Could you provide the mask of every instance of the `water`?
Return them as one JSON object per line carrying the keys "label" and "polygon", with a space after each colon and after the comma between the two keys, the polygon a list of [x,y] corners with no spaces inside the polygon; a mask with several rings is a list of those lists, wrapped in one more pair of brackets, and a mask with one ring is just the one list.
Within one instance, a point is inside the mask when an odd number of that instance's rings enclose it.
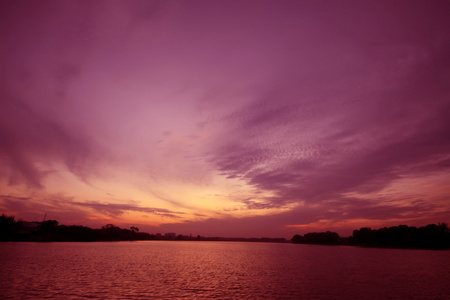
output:
{"label": "water", "polygon": [[143,241],[139,242],[58,243],[0,243],[0,299],[177,299],[181,298],[192,299],[256,299],[260,298],[273,299],[450,299],[450,251],[407,250],[308,245],[234,242]]}

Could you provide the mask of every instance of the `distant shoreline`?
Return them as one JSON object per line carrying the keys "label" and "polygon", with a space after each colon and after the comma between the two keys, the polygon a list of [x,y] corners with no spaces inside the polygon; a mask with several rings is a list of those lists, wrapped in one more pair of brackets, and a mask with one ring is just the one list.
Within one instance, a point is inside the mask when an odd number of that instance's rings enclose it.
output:
{"label": "distant shoreline", "polygon": [[440,223],[436,224],[431,224],[421,227],[410,227],[406,225],[402,225],[371,230],[369,227],[364,227],[358,230],[353,230],[353,235],[347,238],[340,237],[337,233],[328,231],[316,233],[308,233],[303,236],[299,235],[295,235],[291,241],[298,244],[344,245],[374,248],[407,249],[424,249],[441,250],[450,249],[450,229],[446,223]]}
{"label": "distant shoreline", "polygon": [[7,216],[3,213],[0,217],[0,241],[5,242],[89,242],[126,241],[154,240],[173,241],[216,241],[249,242],[287,243],[300,244],[329,245],[341,245],[374,248],[405,249],[422,249],[443,250],[450,249],[450,229],[446,223],[431,224],[419,228],[402,225],[387,228],[373,229],[366,227],[353,231],[353,235],[349,237],[341,237],[335,232],[318,232],[308,233],[303,236],[297,234],[290,240],[283,238],[243,238],[209,237],[175,234],[176,233],[154,234],[142,232],[136,227],[125,229],[109,224],[97,229],[79,225],[59,225],[58,221],[52,220],[37,222],[16,221],[14,216]]}

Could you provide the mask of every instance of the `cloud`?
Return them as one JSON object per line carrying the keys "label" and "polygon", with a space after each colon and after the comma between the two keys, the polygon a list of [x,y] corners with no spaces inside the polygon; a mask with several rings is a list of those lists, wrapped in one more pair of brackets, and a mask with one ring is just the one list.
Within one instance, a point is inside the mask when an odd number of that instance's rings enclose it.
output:
{"label": "cloud", "polygon": [[178,218],[185,213],[181,212],[178,212],[160,208],[143,207],[130,204],[103,203],[98,202],[94,201],[88,202],[77,202],[75,201],[71,203],[74,205],[92,208],[103,213],[113,216],[117,216],[122,214],[126,211],[131,211],[147,213],[162,216],[173,218]]}
{"label": "cloud", "polygon": [[80,132],[74,133],[63,124],[44,116],[19,99],[4,91],[1,95],[0,108],[0,158],[3,167],[0,175],[11,184],[23,183],[33,187],[42,187],[42,180],[48,172],[52,172],[52,164],[61,163],[76,175],[85,180],[88,173],[95,169],[95,162],[99,159],[100,148],[86,135]]}
{"label": "cloud", "polygon": [[348,197],[341,197],[335,200],[323,201],[319,203],[302,205],[285,212],[268,215],[238,218],[228,215],[221,218],[214,218],[198,221],[187,221],[181,224],[169,223],[160,225],[158,231],[207,236],[248,237],[284,237],[289,239],[295,234],[303,234],[308,232],[330,230],[337,231],[343,236],[350,236],[353,230],[361,227],[392,226],[406,223],[412,226],[422,226],[448,219],[445,206],[440,207],[424,199],[417,199],[413,196],[406,199],[393,197],[364,199]]}
{"label": "cloud", "polygon": [[185,217],[185,213],[162,208],[139,206],[132,203],[113,203],[93,201],[77,201],[72,197],[56,194],[50,194],[43,192],[39,193],[32,193],[26,196],[0,195],[0,209],[7,213],[12,214],[26,221],[35,220],[41,220],[45,215],[49,219],[55,219],[71,225],[88,224],[92,226],[98,226],[106,222],[111,222],[111,219],[117,218],[128,212],[139,212],[145,215],[149,214],[172,219],[178,219]]}
{"label": "cloud", "polygon": [[210,156],[210,160],[227,178],[240,178],[258,189],[274,192],[276,196],[267,199],[265,207],[282,206],[286,204],[305,201],[311,203],[332,199],[350,191],[365,193],[373,193],[381,190],[402,176],[417,174],[419,165],[430,170],[448,169],[446,162],[450,148],[450,142],[446,137],[450,135],[450,123],[447,117],[450,107],[447,100],[450,96],[448,74],[443,65],[449,65],[449,46],[445,44],[431,52],[427,60],[412,61],[407,74],[402,74],[402,81],[381,92],[373,93],[379,86],[372,87],[369,92],[352,95],[351,87],[345,85],[339,88],[351,96],[327,96],[327,91],[316,92],[320,99],[311,102],[300,96],[294,99],[282,96],[268,100],[271,96],[264,97],[227,116],[230,130],[219,137],[217,147]]}
{"label": "cloud", "polygon": [[[14,201],[28,211],[32,207],[56,210],[51,198],[24,198],[29,188],[53,195],[57,189],[83,219],[91,209],[114,218],[130,211],[180,218],[181,213],[162,207],[104,202],[95,197],[99,195],[128,193],[155,197],[171,207],[177,205],[185,210],[210,213],[222,217],[229,213],[229,222],[264,229],[263,219],[277,228],[294,224],[363,217],[369,219],[411,215],[415,209],[437,214],[431,207],[440,208],[440,198],[411,196],[404,188],[397,191],[405,205],[392,204],[383,193],[409,178],[422,178],[432,186],[436,185],[430,178],[445,178],[449,170],[450,56],[448,2],[356,2],[332,3],[285,1],[281,4],[263,0],[256,5],[238,1],[154,2],[137,1],[111,4],[84,2],[38,4],[4,0],[0,5],[1,34],[0,77],[0,184],[7,183],[12,195],[20,198],[4,198],[12,210]],[[290,210],[279,215],[239,219],[230,217],[234,212],[274,210]],[[226,221],[210,219],[205,225],[224,226]],[[74,188],[80,186],[79,180],[90,184],[91,191]],[[229,196],[209,198],[216,193]]]}
{"label": "cloud", "polygon": [[89,218],[89,212],[72,205],[73,198],[57,194],[50,194],[43,192],[34,192],[29,195],[23,196],[5,195],[0,195],[0,208],[6,213],[14,215],[19,219],[26,221],[40,221],[44,219],[55,219],[71,225],[74,224],[93,224]]}

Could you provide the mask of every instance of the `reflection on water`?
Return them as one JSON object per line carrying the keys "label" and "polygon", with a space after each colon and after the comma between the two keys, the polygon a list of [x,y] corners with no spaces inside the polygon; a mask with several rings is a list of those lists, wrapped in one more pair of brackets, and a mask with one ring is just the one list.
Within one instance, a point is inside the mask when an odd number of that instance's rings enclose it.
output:
{"label": "reflection on water", "polygon": [[353,247],[231,242],[183,242],[144,241],[140,242],[58,243],[0,243],[0,299],[35,299],[39,298],[68,299],[98,298],[105,299],[128,299],[219,298],[252,299],[258,298],[279,299],[440,299],[450,298],[448,280],[450,273],[450,251],[405,250],[362,248]]}

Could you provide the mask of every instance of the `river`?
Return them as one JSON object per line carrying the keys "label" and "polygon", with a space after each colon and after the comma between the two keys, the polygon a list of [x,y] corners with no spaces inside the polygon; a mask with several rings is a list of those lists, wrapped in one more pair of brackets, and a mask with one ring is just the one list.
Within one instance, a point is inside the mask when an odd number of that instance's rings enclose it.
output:
{"label": "river", "polygon": [[8,242],[0,243],[0,299],[214,299],[450,299],[450,251],[384,249],[337,246],[235,242],[158,241],[141,241],[137,242],[49,243],[36,243]]}

